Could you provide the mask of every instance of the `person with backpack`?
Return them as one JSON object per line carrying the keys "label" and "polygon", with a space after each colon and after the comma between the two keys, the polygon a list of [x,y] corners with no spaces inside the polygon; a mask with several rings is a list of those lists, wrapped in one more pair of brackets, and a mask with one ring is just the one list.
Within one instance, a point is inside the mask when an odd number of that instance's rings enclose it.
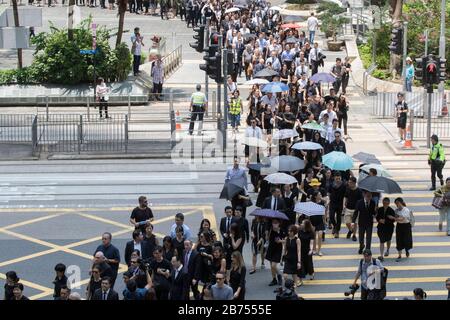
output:
{"label": "person with backpack", "polygon": [[431,136],[431,140],[432,144],[430,150],[428,161],[428,165],[430,165],[431,173],[431,179],[432,185],[430,191],[436,190],[436,173],[440,181],[440,185],[443,186],[444,184],[443,178],[442,171],[445,165],[445,154],[443,146],[439,141],[438,136],[434,134]]}
{"label": "person with backpack", "polygon": [[411,210],[407,208],[405,203],[403,199],[399,197],[400,198],[396,198],[394,202],[397,207],[395,210],[396,231],[396,242],[398,254],[397,262],[400,262],[402,258],[402,251],[405,250],[407,259],[410,255],[409,250],[413,248],[412,229],[413,224],[414,226],[414,218]]}
{"label": "person with backpack", "polygon": [[[372,253],[370,249],[365,249],[363,253],[363,259],[361,259],[359,263],[359,267],[354,280],[352,287],[356,289],[358,280],[361,276],[361,300],[382,300],[386,294],[386,285],[387,275],[388,271],[381,263],[379,259],[372,258]],[[378,275],[381,278],[377,279]]]}
{"label": "person with backpack", "polygon": [[442,231],[443,227],[443,223],[445,219],[446,220],[447,228],[447,235],[450,236],[450,181],[450,177],[448,177],[444,186],[443,186],[438,190],[434,192],[434,196],[440,198],[440,200],[439,205],[435,208],[438,208],[439,212],[439,231]]}

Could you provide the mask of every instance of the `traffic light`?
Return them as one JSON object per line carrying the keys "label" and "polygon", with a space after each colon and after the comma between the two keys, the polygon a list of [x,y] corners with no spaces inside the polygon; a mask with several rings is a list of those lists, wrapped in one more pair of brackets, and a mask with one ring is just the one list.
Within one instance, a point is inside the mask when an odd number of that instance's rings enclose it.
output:
{"label": "traffic light", "polygon": [[227,57],[227,75],[231,75],[233,73],[234,69],[233,58],[233,54],[231,50],[227,50],[226,59]]}
{"label": "traffic light", "polygon": [[440,58],[438,58],[438,73],[439,81],[446,81],[446,59]]}
{"label": "traffic light", "polygon": [[222,71],[222,56],[220,52],[217,52],[214,57],[210,57],[209,60],[210,66],[209,64],[209,69],[210,73],[208,73],[211,79],[212,79],[216,81],[216,83],[220,83],[223,82]]}
{"label": "traffic light", "polygon": [[435,84],[439,84],[439,76],[438,72],[439,64],[437,60],[435,59],[433,55],[429,55],[425,64],[425,68],[426,84],[430,85]]}
{"label": "traffic light", "polygon": [[391,35],[391,43],[388,47],[391,52],[398,55],[401,55],[403,50],[402,46],[403,40],[403,29],[398,27],[397,27],[392,30]]}
{"label": "traffic light", "polygon": [[200,53],[204,51],[204,38],[205,26],[201,26],[197,27],[194,27],[193,30],[198,34],[196,34],[192,37],[197,41],[193,43],[189,43],[190,47],[194,48],[196,51]]}
{"label": "traffic light", "polygon": [[426,66],[427,58],[428,57],[424,56],[423,57],[415,59],[416,63],[415,74],[416,79],[421,81],[422,85],[425,85],[426,83],[425,79],[424,72]]}

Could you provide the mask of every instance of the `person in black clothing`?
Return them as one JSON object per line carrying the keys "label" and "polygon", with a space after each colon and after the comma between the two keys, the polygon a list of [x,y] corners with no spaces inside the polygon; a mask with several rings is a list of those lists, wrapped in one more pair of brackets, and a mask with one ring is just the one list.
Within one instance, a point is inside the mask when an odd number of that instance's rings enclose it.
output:
{"label": "person in black clothing", "polygon": [[[112,287],[113,289],[117,277],[120,261],[120,253],[118,249],[111,243],[112,239],[111,233],[105,232],[102,236],[102,245],[98,246],[95,251],[96,253],[101,252],[103,253],[105,260],[104,260],[110,267],[112,271],[112,275],[107,275],[112,278]],[[107,274],[102,274],[102,277],[106,275]]]}
{"label": "person in black clothing", "polygon": [[177,226],[175,230],[176,237],[172,239],[172,244],[174,248],[175,254],[177,256],[181,259],[183,255],[184,247],[184,241],[186,240],[184,236],[184,230],[182,226]]}
{"label": "person in black clothing", "polygon": [[197,251],[192,249],[193,245],[192,240],[185,240],[184,244],[183,263],[183,271],[187,273],[188,277],[188,283],[193,293],[195,301],[200,299],[200,293],[198,289],[198,283],[201,278],[201,259]]}
{"label": "person in black clothing", "polygon": [[346,238],[349,239],[352,237],[352,241],[357,241],[356,232],[356,226],[352,226],[352,219],[353,215],[357,202],[363,198],[363,194],[361,190],[357,186],[357,179],[354,177],[350,177],[348,181],[346,191],[344,197],[344,221],[349,231],[348,232]]}
{"label": "person in black clothing", "polygon": [[153,274],[153,282],[156,295],[158,300],[168,300],[168,297],[170,289],[170,284],[169,280],[172,270],[172,266],[170,262],[163,257],[163,249],[160,245],[154,249],[153,255],[154,259],[150,263],[150,268]]}
{"label": "person in black clothing", "polygon": [[97,290],[101,288],[101,278],[102,280],[101,273],[101,269],[99,265],[94,265],[91,270],[90,275],[90,280],[86,288],[86,299],[88,300],[92,300],[94,294]]}
{"label": "person in black clothing", "polygon": [[342,93],[339,97],[337,104],[337,109],[338,123],[338,127],[342,129],[342,125],[343,123],[344,136],[348,135],[347,127],[349,104],[346,97]]}
{"label": "person in black clothing", "polygon": [[298,283],[298,274],[301,268],[301,244],[300,240],[297,236],[297,227],[294,225],[290,225],[288,231],[288,235],[285,240],[283,259],[284,263],[283,276],[286,282],[288,275],[292,275],[295,284],[302,285]]}
{"label": "person in black clothing", "polygon": [[253,267],[249,274],[252,274],[256,272],[257,257],[259,253],[261,256],[261,270],[265,267],[264,263],[265,247],[264,248],[265,240],[265,236],[267,224],[262,217],[256,216],[252,221],[251,230],[252,236],[251,234],[252,244],[252,263]]}
{"label": "person in black clothing", "polygon": [[236,222],[231,225],[230,230],[231,248],[231,252],[238,251],[242,254],[244,244],[245,242],[245,235],[241,232],[242,228],[238,222]]}
{"label": "person in black clothing", "polygon": [[54,292],[53,296],[56,300],[56,298],[60,297],[61,291],[61,287],[67,285],[67,280],[68,280],[65,274],[66,268],[65,264],[59,263],[54,268],[56,275],[54,282],[53,280],[54,288]]}
{"label": "person in black clothing", "polygon": [[342,180],[341,174],[337,171],[334,176],[334,181],[331,185],[328,191],[330,196],[329,210],[329,214],[330,222],[333,227],[333,233],[335,238],[339,238],[339,233],[341,225],[341,220],[343,208],[343,200],[345,196],[346,188],[346,184]]}
{"label": "person in black clothing", "polygon": [[310,280],[314,279],[313,253],[312,247],[312,243],[315,237],[315,232],[310,220],[305,218],[301,223],[298,234],[301,244],[301,268],[299,274],[300,279],[306,278],[306,274],[310,276]]}
{"label": "person in black clothing", "polygon": [[211,222],[207,219],[203,219],[200,224],[199,233],[198,231],[198,236],[200,236],[200,233],[205,232],[209,233],[210,234],[210,238],[212,242],[216,242],[217,240],[217,236],[215,232],[211,228]]}
{"label": "person in black clothing", "polygon": [[[390,201],[387,197],[383,199],[383,207],[378,208],[377,212],[376,219],[378,223],[377,228],[377,234],[379,238],[380,242],[380,255],[378,259],[383,262],[384,258],[389,256],[389,250],[391,245],[391,241],[394,230],[395,214],[394,210],[390,206]],[[387,249],[384,253],[384,244],[387,243]]]}
{"label": "person in black clothing", "polygon": [[248,243],[250,239],[250,232],[249,223],[247,219],[242,216],[242,209],[241,207],[237,207],[234,212],[235,220],[235,222],[239,225],[240,231],[240,233],[243,237],[243,241]]}
{"label": "person in black clothing", "polygon": [[118,293],[111,288],[111,279],[108,277],[104,277],[101,282],[101,288],[97,289],[94,293],[92,299],[93,300],[114,301],[118,301],[119,297]]}
{"label": "person in black clothing", "polygon": [[175,254],[175,249],[174,247],[172,238],[169,236],[165,236],[163,239],[162,251],[164,259],[170,262],[172,258]]}
{"label": "person in black clothing", "polygon": [[229,284],[233,291],[234,295],[233,300],[245,300],[245,291],[246,279],[245,281],[246,273],[246,269],[245,264],[241,252],[235,251],[232,255],[232,264],[230,273],[229,278]]}
{"label": "person in black clothing", "polygon": [[170,279],[170,285],[169,300],[189,300],[189,289],[188,274],[182,270],[184,270],[183,265],[181,261],[180,256],[176,255],[177,256],[172,257],[171,263],[172,265],[172,269]]}
{"label": "person in black clothing", "polygon": [[13,296],[11,300],[28,300],[30,299],[23,295],[24,288],[23,284],[19,283],[16,283],[13,288]]}
{"label": "person in black clothing", "polygon": [[148,242],[147,243],[148,247],[148,252],[152,253],[154,249],[157,245],[159,245],[158,239],[156,237],[153,233],[153,226],[151,223],[147,223],[146,228],[145,226],[144,241]]}
{"label": "person in black clothing", "polygon": [[346,89],[348,85],[349,79],[350,78],[351,66],[349,57],[345,57],[343,65],[344,66],[344,70],[342,76],[342,94],[346,95]]}
{"label": "person in black clothing", "polygon": [[286,208],[286,205],[281,195],[281,191],[280,188],[273,188],[271,194],[272,192],[272,196],[268,197],[264,200],[263,207],[261,208],[266,209],[270,209],[279,211],[284,212]]}
{"label": "person in black clothing", "polygon": [[6,276],[6,282],[4,286],[4,300],[12,300],[14,296],[13,291],[15,285],[19,283],[20,279],[17,275],[15,271],[8,271],[5,276]]}
{"label": "person in black clothing", "polygon": [[148,206],[148,201],[146,197],[144,196],[140,196],[138,200],[139,202],[139,206],[134,209],[133,209],[132,213],[130,217],[130,222],[136,229],[139,228],[141,229],[142,233],[145,233],[145,228],[147,224],[152,222],[154,218],[152,211]]}
{"label": "person in black clothing", "polygon": [[342,152],[346,153],[346,146],[344,140],[343,142],[341,138],[341,134],[339,131],[335,131],[334,136],[335,136],[335,140],[331,143],[329,145],[329,152],[336,151]]}
{"label": "person in black clothing", "polygon": [[71,289],[66,285],[62,285],[60,289],[60,296],[54,299],[56,300],[65,301],[69,300],[69,298],[71,294]]}
{"label": "person in black clothing", "polygon": [[271,271],[273,280],[268,286],[281,285],[282,281],[282,276],[278,272],[277,266],[281,261],[282,256],[283,240],[285,238],[285,234],[282,230],[280,226],[280,221],[277,219],[273,219],[270,229],[266,231],[266,239],[268,239],[268,243],[266,255],[266,259],[271,263]]}
{"label": "person in black clothing", "polygon": [[213,249],[209,233],[204,232],[200,234],[198,243],[196,248],[199,253],[200,257],[199,256],[200,262],[200,280],[205,284],[211,282],[211,265],[213,258],[212,253]]}
{"label": "person in black clothing", "polygon": [[133,231],[132,236],[133,240],[127,242],[125,249],[125,253],[124,255],[125,261],[129,268],[130,264],[131,266],[130,260],[131,262],[131,255],[134,250],[139,250],[141,258],[144,259],[148,259],[152,257],[152,251],[149,251],[149,246],[147,242],[143,240],[143,236],[141,231],[139,230],[141,229],[137,229]]}
{"label": "person in black clothing", "polygon": [[[352,220],[353,226],[358,218],[359,235],[359,239],[360,247],[358,253],[362,254],[364,249],[370,249],[371,247],[372,236],[373,226],[373,220],[376,215],[376,205],[372,198],[372,194],[366,190],[364,193],[364,198],[358,201],[356,205]],[[366,242],[364,245],[364,234],[366,237]]]}
{"label": "person in black clothing", "polygon": [[283,188],[283,192],[282,196],[284,201],[286,205],[286,208],[284,212],[290,220],[284,220],[282,224],[282,227],[287,234],[288,228],[289,226],[295,224],[296,220],[296,214],[294,210],[295,204],[298,199],[299,193],[298,189],[297,188],[293,190],[292,191],[292,186],[288,184],[286,184]]}
{"label": "person in black clothing", "polygon": [[225,255],[222,247],[220,246],[215,246],[213,249],[213,257],[211,265],[211,273],[212,279],[215,279],[216,274],[220,272],[222,273],[226,273],[227,268],[226,264],[227,264]]}
{"label": "person in black clothing", "polygon": [[403,93],[399,93],[397,94],[398,100],[395,105],[397,122],[397,127],[399,131],[399,138],[398,142],[402,143],[402,142],[406,140],[406,128],[407,122],[408,106],[406,102],[404,100],[404,95]]}

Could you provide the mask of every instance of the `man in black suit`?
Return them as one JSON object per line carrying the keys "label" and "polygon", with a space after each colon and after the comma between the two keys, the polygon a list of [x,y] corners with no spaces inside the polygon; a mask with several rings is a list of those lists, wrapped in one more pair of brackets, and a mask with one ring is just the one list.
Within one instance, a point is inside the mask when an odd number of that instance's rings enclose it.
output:
{"label": "man in black suit", "polygon": [[149,246],[147,242],[143,240],[143,235],[140,229],[135,229],[137,230],[134,230],[132,235],[133,239],[132,241],[127,242],[125,250],[125,255],[124,253],[126,263],[130,268],[131,264],[131,255],[134,250],[139,250],[141,259],[146,259],[151,258],[151,254],[149,251]]}
{"label": "man in black suit", "polygon": [[189,289],[188,274],[183,271],[183,265],[180,259],[180,255],[173,256],[171,261],[173,268],[171,274],[170,280],[171,282],[171,286],[169,294],[169,300],[189,300]]}
{"label": "man in black suit", "polygon": [[232,223],[236,222],[235,216],[234,218],[233,215],[233,210],[231,206],[227,206],[226,208],[225,206],[225,214],[226,216],[221,219],[220,224],[220,232],[224,241],[224,242],[229,240],[229,234],[230,228]]}
{"label": "man in black suit", "polygon": [[[356,205],[354,213],[352,219],[352,229],[356,221],[358,218],[359,233],[359,237],[360,247],[358,253],[361,254],[365,248],[370,250],[371,246],[372,234],[374,217],[376,216],[376,205],[375,201],[373,201],[371,192],[364,191],[364,198],[358,201]],[[366,243],[364,246],[364,233],[366,236]]]}
{"label": "man in black suit", "polygon": [[279,211],[284,212],[286,209],[286,205],[284,200],[281,196],[281,192],[280,188],[275,188],[273,189],[272,190],[272,196],[268,197],[264,200],[263,207],[261,208],[266,209],[270,209]]}
{"label": "man in black suit", "polygon": [[119,298],[118,293],[111,288],[111,278],[109,277],[103,277],[101,283],[101,288],[97,289],[94,293],[92,299],[93,300],[119,300]]}
{"label": "man in black suit", "polygon": [[184,243],[183,268],[183,272],[187,273],[188,277],[187,276],[188,284],[192,290],[195,300],[199,300],[200,294],[198,288],[198,282],[201,277],[201,259],[197,251],[193,250],[193,244],[191,240],[185,240]]}

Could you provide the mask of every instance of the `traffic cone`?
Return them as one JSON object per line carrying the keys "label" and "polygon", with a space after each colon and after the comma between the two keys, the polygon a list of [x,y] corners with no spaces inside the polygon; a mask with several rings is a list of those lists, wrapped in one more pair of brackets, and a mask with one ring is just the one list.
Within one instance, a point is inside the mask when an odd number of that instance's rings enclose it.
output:
{"label": "traffic cone", "polygon": [[406,134],[406,139],[404,144],[404,148],[409,149],[413,148],[411,134],[410,127],[408,124]]}
{"label": "traffic cone", "polygon": [[181,126],[180,120],[181,122],[180,113],[178,109],[176,112],[176,130],[180,130],[182,129]]}
{"label": "traffic cone", "polygon": [[448,114],[448,109],[447,104],[446,93],[444,93],[443,98],[443,104],[441,112],[442,116],[447,116]]}

